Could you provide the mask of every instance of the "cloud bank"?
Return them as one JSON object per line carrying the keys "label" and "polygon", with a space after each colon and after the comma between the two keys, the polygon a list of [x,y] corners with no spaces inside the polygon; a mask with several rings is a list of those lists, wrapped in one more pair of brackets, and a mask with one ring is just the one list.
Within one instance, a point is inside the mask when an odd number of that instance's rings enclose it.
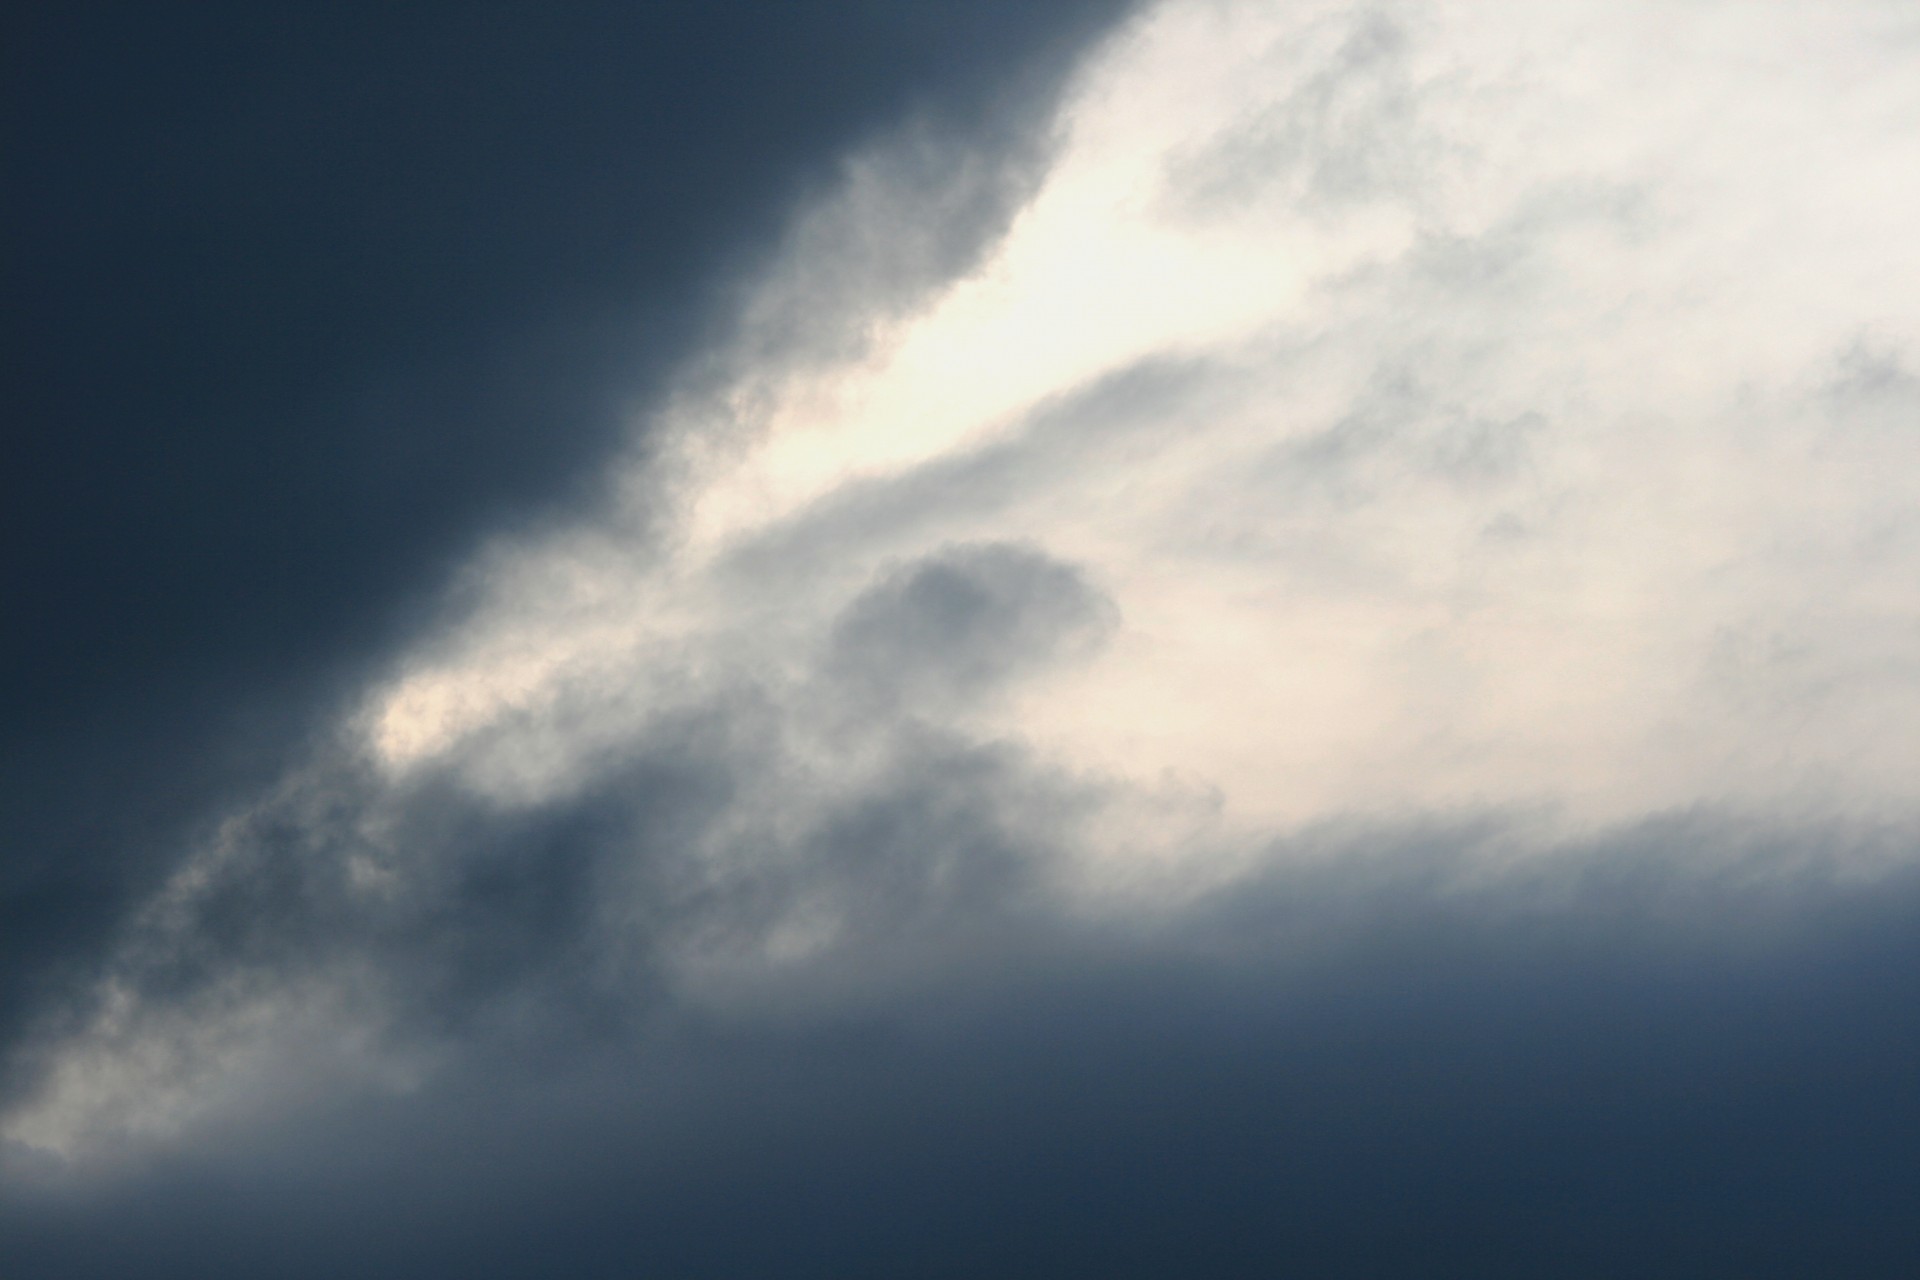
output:
{"label": "cloud bank", "polygon": [[[590,506],[478,550],[426,636],[395,656],[276,787],[215,821],[123,931],[93,986],[18,1048],[1,1129],[20,1186],[174,1186],[185,1203],[282,1142],[320,1150],[281,1190],[314,1195],[368,1161],[389,1178],[498,1142],[422,1213],[516,1200],[523,1262],[561,1238],[618,1239],[671,1268],[862,1272],[941,1255],[960,1273],[1098,1256],[1171,1266],[1211,1231],[1286,1243],[1207,1256],[1222,1275],[1353,1250],[1391,1268],[1445,1234],[1447,1273],[1647,1264],[1667,1177],[1708,1189],[1659,1265],[1764,1268],[1804,1259],[1764,1206],[1810,1193],[1776,1154],[1847,1163],[1861,1260],[1913,1248],[1873,1190],[1911,1183],[1912,1103],[1888,1104],[1917,1028],[1871,973],[1911,973],[1920,705],[1920,27],[1895,5],[1151,5],[1099,40],[1019,146],[904,129],[851,156],[735,299],[735,323],[642,413]],[[412,1236],[395,1222],[388,1259],[447,1258],[448,1224]],[[719,1245],[699,1226],[736,1195],[756,1230]],[[982,1246],[941,1188],[1021,1238]],[[1595,1212],[1613,1186],[1637,1225],[1616,1248]],[[1739,1144],[1773,1123],[1793,1136],[1742,1170]],[[1881,1136],[1845,1092],[1887,1103]],[[900,1235],[849,1253],[878,1216]]]}

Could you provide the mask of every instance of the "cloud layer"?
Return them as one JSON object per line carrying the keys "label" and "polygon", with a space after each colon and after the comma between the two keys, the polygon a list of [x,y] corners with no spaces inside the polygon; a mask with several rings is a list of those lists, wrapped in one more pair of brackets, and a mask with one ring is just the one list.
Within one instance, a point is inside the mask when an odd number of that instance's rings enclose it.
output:
{"label": "cloud layer", "polygon": [[[602,488],[565,518],[480,547],[418,640],[394,654],[275,785],[209,822],[74,997],[18,1045],[1,1124],[11,1181],[44,1199],[33,1246],[60,1257],[63,1195],[199,1205],[236,1169],[268,1168],[275,1197],[326,1196],[367,1167],[393,1186],[454,1164],[422,1226],[335,1266],[505,1273],[569,1238],[671,1269],[895,1274],[939,1255],[956,1275],[1089,1258],[1161,1273],[1210,1234],[1267,1242],[1207,1262],[1223,1275],[1348,1254],[1403,1269],[1437,1233],[1446,1274],[1642,1269],[1669,1227],[1668,1268],[1797,1266],[1808,1255],[1770,1206],[1811,1195],[1824,1223],[1854,1222],[1861,1266],[1915,1247],[1880,1192],[1911,1181],[1912,1104],[1890,1104],[1917,1032],[1879,974],[1911,974],[1920,729],[1920,27],[1893,5],[1276,5],[1220,2],[1149,5],[1090,47],[1056,99],[996,131],[906,126],[851,154],[731,301],[733,320],[638,417]],[[447,1263],[462,1206],[512,1202],[499,1242]],[[328,1213],[297,1211],[273,1231],[325,1233]],[[1691,1196],[1697,1222],[1660,1224],[1669,1195]],[[754,1230],[715,1241],[736,1197]],[[970,1212],[1015,1233],[982,1245]],[[1635,1226],[1610,1246],[1605,1203]]]}

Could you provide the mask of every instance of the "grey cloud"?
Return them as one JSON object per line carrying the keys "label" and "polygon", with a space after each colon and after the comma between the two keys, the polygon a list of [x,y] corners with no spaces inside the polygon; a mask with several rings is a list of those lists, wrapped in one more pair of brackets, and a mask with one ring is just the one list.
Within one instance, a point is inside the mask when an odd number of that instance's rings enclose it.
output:
{"label": "grey cloud", "polygon": [[1208,359],[1156,354],[1048,399],[981,446],[931,460],[901,474],[849,484],[730,552],[729,570],[743,589],[759,593],[790,590],[806,567],[836,563],[850,552],[964,538],[979,523],[1005,516],[1041,498],[1072,474],[1149,453],[1169,420],[1201,419],[1242,387],[1245,374]]}
{"label": "grey cloud", "polygon": [[[1472,593],[1473,528],[1525,530],[1555,495],[1506,502],[1552,463],[1559,423],[1518,364],[1490,397],[1474,362],[1532,333],[1536,304],[1573,285],[1548,260],[1647,227],[1626,189],[1562,183],[1481,232],[1433,233],[1314,287],[1301,319],[1257,336],[1258,351],[1144,358],[1031,410],[985,444],[837,491],[731,552],[632,671],[617,656],[542,702],[530,698],[414,767],[385,770],[332,743],[186,843],[179,876],[106,954],[91,999],[64,981],[10,1048],[0,1101],[16,1116],[69,1064],[79,1100],[124,1074],[125,1105],[206,1104],[173,1134],[67,1170],[17,1145],[0,1151],[0,1271],[22,1276],[774,1276],[1908,1274],[1920,1252],[1916,1223],[1920,831],[1859,805],[1689,808],[1565,837],[1548,815],[1481,801],[1421,811],[1392,752],[1432,733],[1440,772],[1532,725],[1492,723],[1449,750],[1448,699],[1553,709],[1560,686],[1483,684],[1421,628]],[[1378,770],[1304,826],[1138,823],[1154,785],[1046,756],[979,712],[1096,653],[1117,633],[1125,560],[1061,559],[1078,500],[1121,507],[1144,495],[1173,513],[1134,535],[1150,555],[1243,556],[1233,587],[1303,608],[1332,578],[1421,608],[1352,619],[1320,653],[1380,644],[1389,658],[1356,682],[1423,686],[1387,708]],[[1027,191],[1048,141],[1019,94],[977,149],[932,127],[848,177],[847,205],[803,227],[734,354],[770,377],[862,350],[928,286],[972,262]],[[1323,220],[1408,192],[1429,155],[1405,29],[1373,10],[1337,24],[1330,57],[1290,99],[1168,170],[1170,217],[1199,220],[1292,195]],[[1703,657],[1716,697],[1782,702],[1742,749],[1790,753],[1798,721],[1839,687],[1890,720],[1914,668],[1904,580],[1835,648],[1818,600],[1753,597]],[[1802,377],[1803,404],[1849,459],[1911,437],[1912,358],[1867,338]],[[1846,488],[1834,542],[1753,549],[1829,566],[1788,585],[1860,593],[1915,527],[1892,488]],[[1179,448],[1232,412],[1300,413],[1244,430],[1189,480]],[[558,783],[489,790],[491,765],[552,751]],[[1521,620],[1579,568],[1548,558],[1508,596]],[[1187,858],[1176,875],[1126,861],[1137,845]],[[1080,890],[1090,851],[1117,900]],[[1606,636],[1569,666],[1577,685],[1605,658]],[[1490,643],[1486,665],[1525,665],[1527,648]],[[1171,630],[1207,626],[1176,607],[1154,621]],[[1695,655],[1662,647],[1635,677]],[[1621,646],[1663,620],[1625,616]],[[1373,517],[1393,546],[1369,562]],[[1307,395],[1260,397],[1296,375]],[[1661,714],[1699,713],[1663,691]]]}
{"label": "grey cloud", "polygon": [[[1309,833],[1257,879],[1145,925],[1004,909],[1005,893],[938,892],[910,922],[876,901],[869,928],[793,985],[843,983],[859,997],[704,1008],[670,999],[588,1040],[469,1026],[459,1061],[418,1098],[313,1101],[105,1181],[24,1190],[0,1206],[0,1236],[25,1275],[227,1274],[514,1275],[540,1266],[592,1277],[651,1267],[685,1275],[1047,1274],[1090,1264],[1109,1274],[1417,1271],[1440,1276],[1794,1274],[1838,1264],[1857,1274],[1896,1274],[1918,1246],[1907,1209],[1920,1122],[1907,1081],[1920,1041],[1905,982],[1919,964],[1920,889],[1907,871],[1859,881],[1822,865],[1912,849],[1913,831],[1807,824],[1787,832],[1696,812],[1604,834],[1516,879],[1479,875],[1477,854],[1525,835],[1505,819]],[[939,931],[964,945],[915,949],[915,972],[886,940],[895,927]],[[841,824],[828,843],[880,852],[889,841]]]}
{"label": "grey cloud", "polygon": [[[1378,7],[1362,7],[1358,12],[1327,18],[1321,31],[1310,28],[1299,36],[1303,46],[1337,28],[1341,36],[1293,92],[1200,146],[1175,156],[1164,175],[1163,204],[1174,218],[1202,220],[1283,196],[1299,210],[1330,217],[1369,200],[1412,193],[1449,143],[1421,120],[1421,89],[1412,79],[1408,58],[1414,47],[1403,18]],[[1299,57],[1306,49],[1275,49],[1276,56]]]}
{"label": "grey cloud", "polygon": [[1459,387],[1456,325],[1469,319],[1497,333],[1546,299],[1559,280],[1550,263],[1557,236],[1593,234],[1623,242],[1646,233],[1651,214],[1634,190],[1585,179],[1533,193],[1491,226],[1469,233],[1421,232],[1398,257],[1370,263],[1319,286],[1322,313],[1264,335],[1252,366],[1245,354],[1155,353],[1049,398],[982,444],[882,478],[849,484],[732,552],[731,571],[754,593],[790,591],[808,566],[833,561],[848,551],[958,536],[1018,512],[1091,471],[1144,465],[1172,430],[1201,431],[1260,391],[1311,378],[1342,342],[1359,344],[1371,357],[1374,371],[1352,392],[1350,406],[1323,426],[1311,419],[1274,421],[1270,456],[1227,478],[1232,492],[1203,494],[1199,507],[1327,503],[1338,510],[1406,500],[1407,485],[1439,482],[1486,496],[1527,475],[1531,454],[1553,425],[1541,408],[1489,416]]}
{"label": "grey cloud", "polygon": [[965,274],[994,243],[1043,178],[1054,139],[1047,123],[1046,96],[1058,86],[1043,78],[996,97],[985,120],[945,121],[919,116],[844,162],[836,183],[782,241],[765,251],[773,273],[758,281],[753,304],[739,322],[741,330],[726,369],[708,373],[767,377],[804,363],[853,358],[867,350],[889,323],[909,313],[928,291]]}
{"label": "grey cloud", "polygon": [[1530,411],[1501,420],[1475,414],[1469,405],[1450,403],[1408,369],[1388,367],[1379,371],[1354,408],[1323,431],[1276,449],[1270,467],[1298,490],[1329,492],[1345,505],[1361,505],[1412,480],[1432,478],[1467,488],[1489,488],[1524,471],[1531,439],[1548,427],[1541,413]]}
{"label": "grey cloud", "polygon": [[1009,680],[1054,661],[1089,655],[1118,622],[1115,607],[1078,569],[1025,546],[992,543],[951,547],[890,571],[849,605],[833,627],[828,671],[862,696],[907,704],[930,703],[942,708],[986,696]]}
{"label": "grey cloud", "polygon": [[820,657],[831,704],[860,713],[842,747],[879,754],[871,777],[829,768],[810,789],[792,790],[817,765],[806,742],[811,703],[746,680],[656,721],[613,747],[556,800],[501,805],[464,788],[458,765],[391,780],[350,753],[326,748],[251,808],[201,831],[176,880],[129,927],[91,999],[76,991],[14,1051],[13,1101],[46,1082],[46,1054],[73,1049],[123,1064],[162,1063],[157,1079],[131,1078],[122,1104],[140,1110],[144,1091],[219,1095],[223,1069],[208,1045],[224,1046],[258,1017],[297,1016],[315,1000],[367,1041],[374,1059],[460,1042],[471,1023],[532,1016],[539,1024],[642,1006],[678,973],[729,984],[791,950],[837,952],[847,938],[927,925],[958,903],[1018,898],[1098,798],[1088,787],[1052,775],[1011,744],[972,740],[938,726],[1023,675],[1091,653],[1114,624],[1113,605],[1076,569],[1025,546],[960,545],[884,573],[847,607]]}
{"label": "grey cloud", "polygon": [[885,761],[873,777],[823,779],[819,793],[791,794],[791,777],[813,763],[783,744],[798,708],[733,696],[656,726],[586,784],[547,804],[501,807],[438,773],[394,784],[351,760],[324,753],[254,808],[208,832],[176,883],[131,924],[91,993],[78,988],[11,1048],[8,1102],[28,1105],[66,1055],[134,1072],[99,1122],[130,1124],[176,1090],[194,1107],[233,1092],[227,1049],[268,1051],[311,1016],[361,1045],[338,1070],[378,1080],[394,1064],[453,1053],[498,1025],[561,1041],[627,1022],[679,988],[751,1003],[770,975],[805,961],[817,990],[787,991],[801,1006],[865,984],[857,966],[829,980],[841,958],[882,947],[903,972],[927,963],[951,929],[966,937],[1043,897],[1042,876],[1101,798],[1098,790],[1048,771],[1011,744],[969,740],[918,719],[931,699],[967,696],[1097,634],[1106,604],[1072,570],[1019,547],[963,548],[880,584],[850,612],[842,653],[869,687],[890,686],[858,729]]}
{"label": "grey cloud", "polygon": [[197,5],[191,14],[112,4],[41,14],[8,38],[7,187],[24,192],[5,224],[12,293],[8,414],[19,423],[6,470],[7,683],[0,765],[0,1039],[55,1006],[156,882],[198,817],[271,786],[342,697],[432,616],[436,587],[487,533],[554,519],[598,487],[633,400],[652,397],[730,309],[724,277],[761,256],[796,196],[853,143],[915,111],[926,144],[901,165],[967,170],[952,202],[872,290],[885,301],[959,262],[1004,213],[1039,142],[1028,135],[1073,55],[1125,6],[1076,0],[1057,5],[850,5],[801,13],[758,6],[585,4],[478,14],[462,4],[356,11],[299,3]]}
{"label": "grey cloud", "polygon": [[1822,406],[1841,430],[1883,432],[1896,438],[1920,431],[1920,376],[1913,371],[1910,354],[1897,347],[1864,334],[1839,352],[1818,397]]}

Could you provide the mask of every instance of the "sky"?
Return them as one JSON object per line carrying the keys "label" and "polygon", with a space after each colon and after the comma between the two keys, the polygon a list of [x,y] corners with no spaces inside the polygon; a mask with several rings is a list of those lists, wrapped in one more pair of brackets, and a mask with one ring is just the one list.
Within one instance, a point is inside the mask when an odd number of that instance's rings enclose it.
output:
{"label": "sky", "polygon": [[1913,1274],[1920,1246],[1920,422],[1920,12],[1899,1],[1265,0],[615,5],[61,5],[6,21],[6,607],[0,745],[0,1272],[8,1276],[1764,1276]]}

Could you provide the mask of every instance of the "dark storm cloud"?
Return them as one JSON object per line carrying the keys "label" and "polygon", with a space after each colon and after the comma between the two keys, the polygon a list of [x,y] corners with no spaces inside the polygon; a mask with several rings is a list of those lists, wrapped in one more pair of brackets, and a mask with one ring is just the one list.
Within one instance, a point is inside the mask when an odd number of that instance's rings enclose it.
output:
{"label": "dark storm cloud", "polygon": [[[781,708],[744,689],[656,729],[584,790],[545,805],[508,810],[432,776],[400,789],[347,762],[320,762],[224,830],[227,850],[118,957],[115,979],[140,1000],[130,1029],[191,1077],[194,1033],[257,994],[296,1008],[317,981],[348,992],[347,1017],[291,1043],[314,1059],[224,1084],[189,1140],[65,1170],[10,1148],[0,1244],[16,1275],[510,1275],[545,1269],[591,1277],[651,1268],[681,1275],[1209,1274],[1794,1275],[1820,1264],[1888,1274],[1920,1244],[1906,1208],[1920,1118],[1909,1087],[1920,1031],[1905,991],[1920,959],[1920,895],[1909,828],[1679,813],[1543,850],[1525,821],[1494,814],[1393,826],[1355,816],[1280,838],[1251,877],[1146,913],[1089,911],[1060,894],[1050,875],[1105,796],[1012,748],[926,727],[893,703],[862,728],[886,746],[879,771],[760,823],[739,821],[790,767]],[[966,547],[883,573],[837,628],[885,679],[919,656],[963,670],[1078,601],[1033,649],[1099,611],[1074,571],[1019,547]],[[893,643],[956,606],[968,617],[928,646]],[[357,1071],[356,1055],[402,1064],[393,1084]]]}
{"label": "dark storm cloud", "polygon": [[[1118,8],[1094,1],[1057,6],[573,4],[556,8],[88,5],[35,12],[7,39],[6,386],[4,706],[0,706],[0,1035],[127,899],[156,877],[180,829],[216,797],[270,779],[315,712],[348,686],[356,669],[417,624],[435,581],[482,530],[534,517],[591,485],[590,466],[618,442],[625,412],[711,325],[711,278],[765,241],[785,205],[851,139],[917,108],[954,129],[1014,134],[1062,57]],[[991,194],[955,214],[942,268],[997,217]]]}
{"label": "dark storm cloud", "polygon": [[[1910,1086],[1920,1033],[1905,987],[1920,960],[1920,886],[1908,871],[1863,884],[1822,864],[1910,852],[1912,832],[1818,826],[1762,834],[1715,815],[1689,815],[1613,832],[1519,877],[1486,878],[1474,855],[1515,833],[1500,821],[1301,837],[1295,860],[1147,925],[1060,919],[1008,891],[924,890],[911,929],[968,940],[931,967],[897,968],[898,902],[878,900],[837,966],[867,978],[825,1004],[711,1007],[662,997],[624,1021],[526,1038],[511,1021],[466,1030],[466,1057],[423,1096],[311,1103],[94,1182],[40,1183],[0,1210],[0,1231],[19,1275],[509,1275],[540,1269],[594,1277],[654,1268],[678,1275],[1046,1275],[1092,1267],[1104,1274],[1742,1275],[1895,1274],[1920,1244],[1907,1199],[1920,1118]],[[885,844],[843,828],[831,847],[857,859]],[[539,979],[542,1003],[562,994],[577,975]]]}
{"label": "dark storm cloud", "polygon": [[[1040,877],[1098,796],[1086,785],[1051,773],[1009,744],[972,741],[918,721],[916,713],[1014,674],[1099,626],[1103,604],[1070,569],[1017,547],[965,547],[882,583],[852,612],[849,644],[827,662],[873,695],[844,736],[884,756],[877,773],[796,797],[782,793],[786,779],[809,768],[804,712],[750,685],[728,690],[659,723],[586,784],[544,804],[502,807],[437,772],[398,785],[348,756],[326,751],[253,805],[201,830],[167,886],[140,910],[105,959],[94,987],[70,990],[11,1047],[0,1102],[29,1111],[70,1098],[88,1113],[69,1136],[117,1147],[116,1126],[138,1131],[180,1109],[190,1116],[262,1088],[270,1111],[280,1084],[251,1072],[262,1049],[276,1074],[309,1088],[308,1067],[343,1073],[350,1091],[421,1056],[464,1058],[491,1025],[525,1024],[526,1035],[564,1040],[606,1020],[624,1026],[676,988],[697,987],[703,1000],[765,1002],[768,976],[797,958],[825,957],[784,995],[802,1009],[868,983],[865,946],[897,947],[890,964],[908,972],[944,955],[943,936],[970,937],[1041,891]],[[888,643],[958,609],[966,624],[923,654]],[[346,1047],[326,1064],[275,1059],[285,1045],[316,1036]]]}
{"label": "dark storm cloud", "polygon": [[[1705,249],[1783,185],[1712,179],[1742,123],[1690,137],[1689,111],[1635,115],[1652,75],[1651,6],[1606,7],[1624,75],[1555,124],[1557,80],[1500,61],[1515,43],[1577,61],[1594,33],[1560,11],[1188,4],[1158,10],[1078,77],[1057,129],[1041,126],[1062,56],[1102,7],[564,10],[557,15],[231,16],[44,28],[35,47],[60,66],[124,64],[83,148],[27,147],[35,172],[66,174],[26,216],[51,265],[20,266],[47,318],[38,370],[101,376],[73,394],[75,434],[44,436],[21,598],[48,618],[23,650],[0,938],[0,1272],[6,1276],[1904,1275],[1920,1253],[1920,860],[1900,723],[1911,639],[1910,343],[1870,334],[1850,293],[1821,324],[1796,329],[1831,225],[1750,243],[1783,251],[1734,275]],[[1689,236],[1621,216],[1635,174],[1707,173],[1708,214]],[[1546,531],[1519,569],[1475,563],[1494,530],[1573,508],[1605,517]],[[1825,80],[1729,73],[1844,136]],[[1901,150],[1864,128],[1835,190]],[[131,222],[52,215],[133,191]],[[660,444],[619,438],[624,407],[647,402]],[[1655,61],[1660,73],[1727,70],[1717,56]]]}

